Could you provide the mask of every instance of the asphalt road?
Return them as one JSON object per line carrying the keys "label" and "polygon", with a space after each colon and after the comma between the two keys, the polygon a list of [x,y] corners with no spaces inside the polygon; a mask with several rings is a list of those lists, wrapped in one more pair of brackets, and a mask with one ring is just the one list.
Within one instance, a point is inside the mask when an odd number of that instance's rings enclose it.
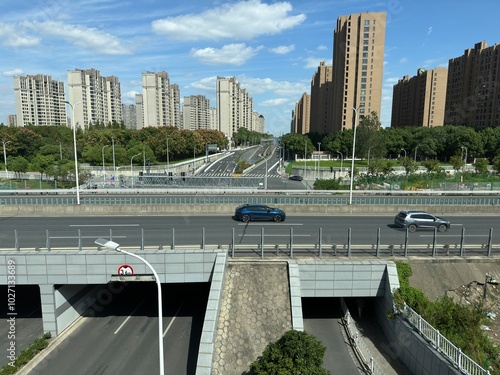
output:
{"label": "asphalt road", "polygon": [[[157,304],[155,283],[138,282],[127,284],[124,290],[116,295],[110,303],[99,310],[91,309],[76,330],[57,346],[30,374],[44,375],[49,374],[71,374],[78,375],[97,374],[101,375],[130,374],[155,374],[159,372]],[[163,296],[163,329],[165,374],[195,374],[199,344],[208,295],[209,284],[166,284],[162,286]]]}
{"label": "asphalt road", "polygon": [[256,222],[244,223],[236,221],[229,215],[185,215],[183,216],[115,216],[111,217],[93,216],[71,217],[5,217],[1,218],[0,248],[13,248],[17,242],[21,249],[50,248],[96,248],[94,241],[99,237],[110,238],[125,248],[140,248],[141,244],[148,248],[169,248],[173,245],[201,248],[204,236],[205,246],[216,246],[220,244],[227,248],[234,241],[236,254],[244,254],[245,249],[256,249],[262,240],[265,245],[271,246],[279,245],[279,249],[285,249],[292,239],[294,249],[301,247],[311,249],[320,242],[320,230],[322,247],[326,250],[335,245],[338,252],[346,251],[349,241],[354,251],[363,245],[363,252],[373,248],[378,243],[386,252],[391,244],[399,252],[406,242],[411,246],[422,248],[421,254],[429,255],[434,242],[438,248],[448,244],[453,251],[458,251],[464,234],[463,245],[470,252],[483,252],[492,232],[492,243],[500,243],[500,216],[451,216],[447,217],[452,223],[450,230],[444,233],[438,233],[434,239],[434,230],[422,230],[406,235],[406,231],[393,226],[393,216],[361,216],[347,215],[339,216],[325,215],[319,216],[289,215],[284,223]]}
{"label": "asphalt road", "polygon": [[346,342],[346,339],[342,331],[344,330],[341,323],[342,312],[340,306],[340,298],[303,298],[302,301],[304,324],[304,328],[306,332],[312,335],[321,342],[326,348],[325,354],[323,358],[323,368],[329,370],[332,374],[339,375],[349,375],[358,374],[361,367],[357,362],[352,351]]}

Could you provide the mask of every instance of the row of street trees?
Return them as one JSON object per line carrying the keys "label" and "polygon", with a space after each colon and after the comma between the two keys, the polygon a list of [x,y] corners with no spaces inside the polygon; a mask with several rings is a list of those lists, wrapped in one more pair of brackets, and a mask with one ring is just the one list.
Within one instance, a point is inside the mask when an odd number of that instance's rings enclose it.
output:
{"label": "row of street trees", "polygon": [[[377,113],[374,112],[360,119],[356,132],[356,144],[355,157],[365,159],[406,157],[415,161],[421,161],[429,159],[435,159],[448,163],[453,156],[459,156],[463,159],[485,158],[491,161],[500,154],[500,127],[477,130],[471,127],[457,126],[446,126],[430,128],[424,127],[382,128]],[[308,155],[319,148],[318,142],[322,151],[330,151],[333,155],[342,153],[346,159],[352,155],[353,130],[349,130],[328,134],[322,134],[310,133],[305,135],[293,133],[283,135],[281,141],[287,156],[292,158],[296,155]]]}

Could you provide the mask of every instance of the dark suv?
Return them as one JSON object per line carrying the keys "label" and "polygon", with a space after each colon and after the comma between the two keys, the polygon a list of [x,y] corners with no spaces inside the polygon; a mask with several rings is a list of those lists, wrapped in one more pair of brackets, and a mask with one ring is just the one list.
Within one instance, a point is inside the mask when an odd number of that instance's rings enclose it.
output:
{"label": "dark suv", "polygon": [[403,228],[408,228],[409,232],[415,232],[419,228],[437,228],[438,232],[443,232],[447,231],[450,227],[450,223],[448,220],[435,216],[423,211],[415,210],[406,210],[402,211],[395,216],[394,222],[396,226]]}
{"label": "dark suv", "polygon": [[278,208],[273,208],[268,206],[264,204],[244,204],[236,208],[234,216],[236,220],[240,220],[244,222],[248,222],[252,220],[266,220],[270,221],[279,222],[283,221],[287,218],[285,212]]}

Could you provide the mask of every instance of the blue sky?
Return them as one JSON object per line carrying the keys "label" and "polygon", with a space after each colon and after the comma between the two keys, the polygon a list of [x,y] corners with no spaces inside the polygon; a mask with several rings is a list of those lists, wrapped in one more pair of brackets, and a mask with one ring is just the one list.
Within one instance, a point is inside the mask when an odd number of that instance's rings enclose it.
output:
{"label": "blue sky", "polygon": [[215,80],[217,76],[236,77],[254,100],[254,109],[266,118],[265,130],[273,134],[288,133],[292,110],[303,92],[310,92],[310,80],[321,60],[331,66],[333,34],[338,16],[368,11],[387,12],[384,70],[383,102],[380,117],[384,127],[390,126],[392,86],[405,75],[414,76],[419,67],[430,69],[440,66],[446,67],[450,58],[461,56],[466,49],[483,40],[490,46],[500,42],[500,30],[498,18],[500,7],[498,0],[484,0],[473,2],[469,0],[294,0],[290,1],[248,0],[205,1],[199,0],[170,1],[166,0],[119,1],[115,0],[2,0],[0,7],[0,122],[6,123],[6,116],[15,113],[12,75],[46,74],[57,80],[67,82],[67,70],[96,68],[105,76],[115,75],[120,79],[123,103],[133,103],[135,93],[141,93],[141,73],[148,71],[168,71],[171,83],[179,84],[182,97],[190,95],[205,95],[215,108]]}

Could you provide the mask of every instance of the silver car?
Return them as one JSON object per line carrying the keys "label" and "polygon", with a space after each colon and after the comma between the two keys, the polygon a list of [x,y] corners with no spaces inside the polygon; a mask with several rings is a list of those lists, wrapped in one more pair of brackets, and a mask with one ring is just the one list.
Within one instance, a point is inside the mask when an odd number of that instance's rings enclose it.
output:
{"label": "silver car", "polygon": [[394,223],[397,226],[403,228],[408,228],[408,232],[414,232],[420,228],[437,228],[438,232],[443,232],[447,231],[450,227],[450,223],[448,220],[435,216],[424,211],[416,210],[406,210],[400,212],[395,216]]}

